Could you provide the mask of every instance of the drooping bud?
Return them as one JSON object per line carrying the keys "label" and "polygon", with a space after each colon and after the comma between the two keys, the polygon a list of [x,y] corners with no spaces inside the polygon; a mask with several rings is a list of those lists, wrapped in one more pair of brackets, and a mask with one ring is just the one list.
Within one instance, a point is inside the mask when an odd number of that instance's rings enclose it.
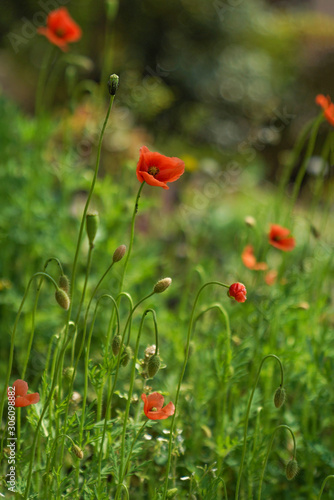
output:
{"label": "drooping bud", "polygon": [[83,459],[84,455],[84,454],[81,448],[78,447],[80,446],[74,445],[73,444],[72,449],[73,453],[81,460]]}
{"label": "drooping bud", "polygon": [[58,288],[55,293],[55,297],[58,303],[63,309],[68,310],[70,305],[70,299],[68,295],[63,289],[59,288]]}
{"label": "drooping bud", "polygon": [[161,293],[165,291],[171,284],[172,283],[172,279],[168,277],[163,279],[162,279],[157,282],[153,289],[154,293]]}
{"label": "drooping bud", "polygon": [[70,288],[70,283],[69,278],[65,275],[61,275],[59,278],[58,284],[61,289],[63,290],[68,294],[69,294]]}
{"label": "drooping bud", "polygon": [[152,378],[156,375],[160,368],[161,364],[160,358],[159,355],[154,355],[149,359],[148,364],[148,374],[150,378]]}
{"label": "drooping bud", "polygon": [[126,367],[128,364],[133,355],[132,350],[130,346],[126,346],[124,350],[123,355],[121,362],[121,365],[124,367]]}
{"label": "drooping bud", "polygon": [[96,235],[99,223],[99,217],[97,213],[95,212],[91,212],[93,213],[87,213],[86,216],[86,228],[87,234],[91,248],[95,247],[94,246],[94,242]]}
{"label": "drooping bud", "polygon": [[124,245],[120,245],[115,251],[113,255],[113,261],[114,263],[120,261],[124,256],[126,252],[126,246]]}
{"label": "drooping bud", "polygon": [[119,86],[119,76],[115,74],[111,74],[108,81],[108,86],[109,92],[111,96],[115,96],[117,90]]}
{"label": "drooping bud", "polygon": [[274,399],[274,404],[276,408],[279,408],[284,404],[286,396],[286,392],[284,388],[280,386],[277,389],[275,392]]}
{"label": "drooping bud", "polygon": [[286,476],[288,480],[291,480],[295,478],[297,474],[299,469],[297,461],[295,459],[291,459],[288,463],[286,467]]}
{"label": "drooping bud", "polygon": [[112,341],[112,351],[115,357],[116,356],[117,356],[120,350],[122,339],[121,335],[115,335]]}

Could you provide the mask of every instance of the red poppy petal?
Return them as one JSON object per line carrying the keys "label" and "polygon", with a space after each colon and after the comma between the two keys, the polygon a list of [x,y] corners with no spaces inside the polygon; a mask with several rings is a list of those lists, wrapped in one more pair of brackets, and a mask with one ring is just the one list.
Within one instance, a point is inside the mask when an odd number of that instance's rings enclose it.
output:
{"label": "red poppy petal", "polygon": [[157,411],[161,410],[162,407],[164,402],[164,398],[161,393],[156,392],[149,394],[147,397],[148,403],[148,407],[150,411],[152,408],[156,408]]}
{"label": "red poppy petal", "polygon": [[175,411],[175,407],[173,403],[171,402],[170,402],[161,410],[168,416],[169,416],[173,415]]}
{"label": "red poppy petal", "polygon": [[156,176],[157,179],[163,182],[173,182],[177,180],[184,172],[184,166],[183,161],[182,163],[178,165],[173,168],[170,168],[160,171]]}
{"label": "red poppy petal", "polygon": [[[158,181],[157,179],[150,174],[147,174],[149,173],[141,171],[140,174],[143,178],[144,181],[148,184],[152,186],[157,186],[162,187],[165,189],[169,189],[169,188],[166,183]],[[137,176],[138,178],[138,173]]]}
{"label": "red poppy petal", "polygon": [[14,389],[15,387],[15,396],[26,396],[28,389],[28,384],[24,380],[18,379],[13,384]]}
{"label": "red poppy petal", "polygon": [[317,95],[315,100],[316,104],[320,105],[323,109],[327,109],[331,102],[330,98],[328,95],[327,97],[321,94]]}
{"label": "red poppy petal", "polygon": [[39,393],[34,393],[30,394],[27,394],[25,398],[29,401],[29,404],[35,404],[39,402],[40,401],[40,397]]}

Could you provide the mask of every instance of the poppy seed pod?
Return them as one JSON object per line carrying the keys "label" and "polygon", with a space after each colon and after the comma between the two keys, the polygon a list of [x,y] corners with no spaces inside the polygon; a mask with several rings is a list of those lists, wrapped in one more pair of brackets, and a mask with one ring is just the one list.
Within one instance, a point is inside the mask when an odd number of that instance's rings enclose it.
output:
{"label": "poppy seed pod", "polygon": [[58,288],[55,293],[55,296],[56,300],[61,307],[66,310],[68,310],[70,305],[70,299],[68,295],[63,289],[59,288]]}
{"label": "poppy seed pod", "polygon": [[291,480],[295,478],[297,474],[299,469],[297,461],[295,459],[291,459],[288,463],[286,467],[286,476],[288,480]]}
{"label": "poppy seed pod", "polygon": [[86,214],[86,230],[90,245],[92,247],[94,246],[94,242],[96,235],[98,227],[99,221],[99,217],[97,213],[90,213]]}
{"label": "poppy seed pod", "polygon": [[63,290],[68,294],[69,294],[70,288],[70,283],[69,278],[65,275],[61,275],[59,278],[58,284],[61,289]]}
{"label": "poppy seed pod", "polygon": [[84,455],[83,451],[78,447],[80,446],[74,445],[73,444],[72,449],[73,453],[81,460],[83,459]]}
{"label": "poppy seed pod", "polygon": [[123,357],[121,361],[121,365],[124,367],[126,367],[128,364],[133,355],[132,350],[130,346],[126,346],[124,350]]}
{"label": "poppy seed pod", "polygon": [[156,375],[160,368],[161,364],[160,358],[159,355],[154,355],[149,359],[148,364],[148,374],[150,378],[152,378]]}
{"label": "poppy seed pod", "polygon": [[285,401],[286,395],[285,389],[280,386],[277,389],[275,392],[274,399],[274,404],[276,408],[280,408],[283,405]]}
{"label": "poppy seed pod", "polygon": [[112,341],[112,351],[115,357],[116,356],[117,356],[120,350],[122,339],[121,335],[115,335]]}
{"label": "poppy seed pod", "polygon": [[108,86],[109,92],[111,96],[115,96],[117,90],[119,86],[119,76],[115,74],[111,74],[108,81]]}
{"label": "poppy seed pod", "polygon": [[126,246],[124,245],[120,245],[115,251],[113,255],[113,262],[119,262],[124,256],[126,252]]}
{"label": "poppy seed pod", "polygon": [[168,277],[163,279],[162,279],[157,282],[153,289],[154,293],[161,293],[165,291],[171,284],[172,283],[172,279]]}

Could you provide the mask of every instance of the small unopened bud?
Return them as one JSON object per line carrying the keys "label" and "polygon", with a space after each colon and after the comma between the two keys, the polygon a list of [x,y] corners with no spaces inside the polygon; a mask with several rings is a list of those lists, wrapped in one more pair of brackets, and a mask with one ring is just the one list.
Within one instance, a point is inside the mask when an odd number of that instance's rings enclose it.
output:
{"label": "small unopened bud", "polygon": [[127,366],[129,362],[132,357],[132,350],[130,346],[126,346],[124,350],[123,356],[121,361],[121,365],[124,367],[126,367]]}
{"label": "small unopened bud", "polygon": [[111,74],[108,81],[108,87],[110,95],[113,96],[115,95],[119,85],[119,76],[115,74]]}
{"label": "small unopened bud", "polygon": [[70,283],[69,278],[65,275],[61,275],[59,278],[58,284],[61,289],[63,290],[68,294],[69,294],[70,288]]}
{"label": "small unopened bud", "polygon": [[112,351],[115,357],[116,356],[117,356],[120,350],[122,339],[121,335],[115,335],[112,342]]}
{"label": "small unopened bud", "polygon": [[154,293],[161,293],[165,291],[171,284],[172,283],[172,279],[168,277],[158,281],[154,287]]}
{"label": "small unopened bud", "polygon": [[87,213],[86,216],[86,230],[90,245],[92,247],[94,246],[94,242],[96,235],[99,223],[99,217],[97,213]]}
{"label": "small unopened bud", "polygon": [[295,459],[291,459],[288,463],[286,467],[286,476],[288,480],[291,480],[295,478],[297,474],[299,469],[297,461]]}
{"label": "small unopened bud", "polygon": [[58,288],[55,293],[55,297],[58,303],[63,309],[68,310],[70,305],[70,299],[68,295],[63,289],[59,288]]}
{"label": "small unopened bud", "polygon": [[80,446],[74,445],[73,444],[72,449],[73,453],[81,460],[83,459],[84,455],[84,454],[81,448],[78,447]]}
{"label": "small unopened bud", "polygon": [[152,378],[156,375],[160,368],[161,364],[160,358],[159,355],[154,355],[149,359],[148,364],[148,374],[150,378]]}
{"label": "small unopened bud", "polygon": [[274,399],[274,404],[276,408],[279,408],[284,404],[286,396],[286,392],[284,388],[280,386],[277,389],[275,392]]}
{"label": "small unopened bud", "polygon": [[113,261],[114,263],[120,261],[124,256],[126,252],[126,246],[124,245],[120,245],[115,251],[113,255]]}

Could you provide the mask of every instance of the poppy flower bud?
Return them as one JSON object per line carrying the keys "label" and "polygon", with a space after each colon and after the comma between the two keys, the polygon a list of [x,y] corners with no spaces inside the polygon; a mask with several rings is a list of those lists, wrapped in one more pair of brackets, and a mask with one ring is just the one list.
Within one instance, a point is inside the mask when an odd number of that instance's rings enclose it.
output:
{"label": "poppy flower bud", "polygon": [[242,303],[246,301],[247,297],[246,298],[247,291],[245,286],[241,283],[235,283],[230,286],[228,291],[227,294],[229,297],[233,298],[238,302]]}
{"label": "poppy flower bud", "polygon": [[126,346],[124,350],[123,357],[121,361],[121,365],[124,367],[126,367],[128,364],[133,355],[132,350],[130,346]]}
{"label": "poppy flower bud", "polygon": [[58,284],[61,289],[63,290],[68,294],[69,294],[70,288],[70,283],[69,278],[65,275],[61,275],[59,278]]}
{"label": "poppy flower bud", "polygon": [[73,444],[72,449],[73,453],[81,460],[83,459],[84,455],[83,451],[78,447],[80,446],[74,445]]}
{"label": "poppy flower bud", "polygon": [[86,216],[86,228],[87,234],[91,248],[93,248],[99,222],[99,217],[97,213],[87,213]]}
{"label": "poppy flower bud", "polygon": [[291,480],[295,478],[297,474],[299,469],[297,461],[295,459],[291,459],[288,463],[286,467],[286,476],[288,480]]}
{"label": "poppy flower bud", "polygon": [[159,355],[154,355],[149,359],[148,364],[148,374],[150,378],[152,378],[156,375],[160,368],[161,364],[160,358]]}
{"label": "poppy flower bud", "polygon": [[286,394],[285,389],[280,386],[277,389],[274,396],[274,404],[276,408],[280,408],[284,403],[285,402]]}
{"label": "poppy flower bud", "polygon": [[171,284],[172,283],[172,279],[168,277],[163,279],[162,279],[157,282],[153,289],[154,293],[161,293],[165,291]]}
{"label": "poppy flower bud", "polygon": [[156,345],[155,344],[148,346],[145,350],[145,358],[148,359],[150,358],[155,354],[156,350]]}
{"label": "poppy flower bud", "polygon": [[108,81],[108,86],[109,92],[111,96],[115,96],[117,90],[119,86],[119,76],[115,74],[111,74]]}
{"label": "poppy flower bud", "polygon": [[70,299],[68,295],[63,289],[59,288],[58,288],[55,293],[55,296],[56,300],[61,307],[66,310],[68,310],[70,305]]}
{"label": "poppy flower bud", "polygon": [[115,357],[116,356],[117,356],[120,350],[122,339],[121,335],[115,335],[112,342],[112,351]]}
{"label": "poppy flower bud", "polygon": [[126,252],[126,246],[124,245],[120,245],[115,251],[113,255],[113,262],[119,262],[124,256]]}

